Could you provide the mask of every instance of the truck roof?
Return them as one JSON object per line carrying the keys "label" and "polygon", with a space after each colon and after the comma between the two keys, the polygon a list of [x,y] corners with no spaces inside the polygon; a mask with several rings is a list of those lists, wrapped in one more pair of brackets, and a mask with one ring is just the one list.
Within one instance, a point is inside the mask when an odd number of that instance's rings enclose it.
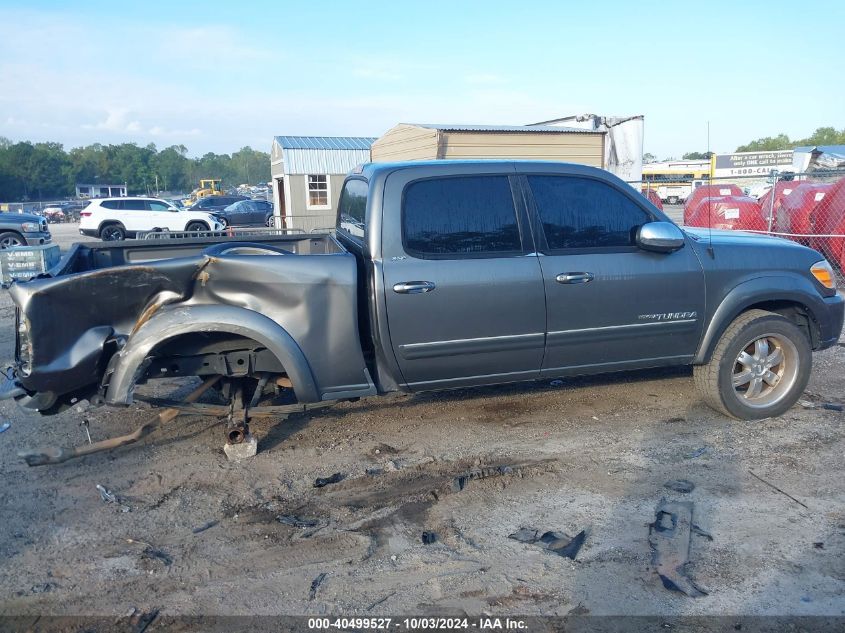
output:
{"label": "truck roof", "polygon": [[487,165],[496,166],[536,166],[546,168],[553,166],[558,167],[561,173],[567,173],[584,175],[591,174],[614,178],[611,173],[599,168],[585,165],[560,161],[521,159],[431,159],[429,160],[418,160],[393,162],[363,163],[350,172],[349,175],[360,175],[367,179],[390,172],[410,168],[441,167],[454,166],[458,167]]}

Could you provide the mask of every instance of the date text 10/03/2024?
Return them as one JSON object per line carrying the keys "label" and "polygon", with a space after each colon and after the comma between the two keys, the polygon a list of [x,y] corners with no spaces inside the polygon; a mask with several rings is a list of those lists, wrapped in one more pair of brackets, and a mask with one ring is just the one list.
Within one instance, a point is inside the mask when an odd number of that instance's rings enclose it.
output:
{"label": "date text 10/03/2024", "polygon": [[308,618],[308,630],[332,630],[352,628],[379,630],[407,630],[411,631],[422,630],[461,630],[494,631],[504,630],[527,631],[527,624],[524,620],[509,618],[491,618],[487,617],[474,620],[467,618],[448,618],[426,617],[398,618],[375,617],[371,618]]}

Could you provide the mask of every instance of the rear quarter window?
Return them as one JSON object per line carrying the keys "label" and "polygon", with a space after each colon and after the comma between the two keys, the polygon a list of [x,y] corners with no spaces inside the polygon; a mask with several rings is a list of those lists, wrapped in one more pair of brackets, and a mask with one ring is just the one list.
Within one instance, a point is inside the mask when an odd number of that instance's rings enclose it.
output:
{"label": "rear quarter window", "polygon": [[351,179],[346,182],[341,193],[338,206],[337,229],[356,238],[363,238],[365,234],[365,220],[368,192],[368,182],[361,179]]}

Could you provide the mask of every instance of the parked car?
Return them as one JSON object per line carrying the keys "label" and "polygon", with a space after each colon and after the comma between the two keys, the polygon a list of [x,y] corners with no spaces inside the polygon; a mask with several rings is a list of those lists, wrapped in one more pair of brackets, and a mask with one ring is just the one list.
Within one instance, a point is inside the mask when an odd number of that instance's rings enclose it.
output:
{"label": "parked car", "polygon": [[203,211],[215,213],[224,209],[228,206],[238,201],[247,199],[246,197],[237,195],[222,195],[220,196],[207,196],[200,199],[188,208],[190,211]]}
{"label": "parked car", "polygon": [[50,223],[60,223],[65,221],[65,210],[60,206],[46,206],[41,211],[41,215]]}
{"label": "parked car", "polygon": [[18,246],[31,246],[47,244],[51,242],[51,237],[46,218],[34,214],[5,212],[0,214],[0,248],[8,248]]}
{"label": "parked car", "polygon": [[157,230],[178,231],[219,231],[224,227],[216,218],[207,212],[186,210],[181,210],[167,201],[153,198],[122,197],[97,199],[91,200],[89,205],[82,211],[79,231],[83,235],[99,238],[106,241],[122,240],[128,237],[136,237],[138,233]]}
{"label": "parked car", "polygon": [[785,413],[801,396],[811,374],[812,352],[836,344],[843,326],[843,298],[835,288],[832,268],[817,251],[790,241],[730,231],[682,230],[626,183],[601,169],[555,162],[471,161],[421,161],[366,165],[345,179],[340,195],[336,234],[269,236],[257,241],[235,237],[159,240],[125,246],[117,244],[76,245],[49,277],[12,285],[9,293],[18,311],[15,365],[0,393],[27,408],[50,414],[82,398],[112,405],[129,405],[137,382],[176,376],[214,377],[246,420],[252,403],[283,386],[302,404],[351,399],[398,391],[417,392],[664,366],[691,365],[703,399],[722,414],[742,419],[761,419]]}
{"label": "parked car", "polygon": [[219,211],[214,212],[215,216],[226,226],[266,226],[270,227],[274,226],[274,212],[273,205],[266,201],[245,199],[236,202]]}
{"label": "parked car", "polygon": [[685,226],[730,230],[738,230],[763,232],[767,230],[768,224],[759,204],[756,199],[748,196],[738,196],[726,195],[700,198],[695,205],[685,207],[683,218]]}

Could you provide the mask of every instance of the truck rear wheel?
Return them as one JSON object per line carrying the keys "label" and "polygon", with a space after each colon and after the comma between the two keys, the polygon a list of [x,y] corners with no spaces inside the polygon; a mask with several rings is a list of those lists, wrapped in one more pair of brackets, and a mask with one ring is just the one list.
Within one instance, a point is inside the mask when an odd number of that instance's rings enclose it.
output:
{"label": "truck rear wheel", "polygon": [[752,420],[778,416],[793,406],[803,392],[809,379],[812,365],[812,352],[807,335],[793,322],[778,314],[756,309],[744,313],[735,319],[722,335],[708,364],[694,367],[694,377],[697,388],[709,406],[728,416],[744,420]]}

